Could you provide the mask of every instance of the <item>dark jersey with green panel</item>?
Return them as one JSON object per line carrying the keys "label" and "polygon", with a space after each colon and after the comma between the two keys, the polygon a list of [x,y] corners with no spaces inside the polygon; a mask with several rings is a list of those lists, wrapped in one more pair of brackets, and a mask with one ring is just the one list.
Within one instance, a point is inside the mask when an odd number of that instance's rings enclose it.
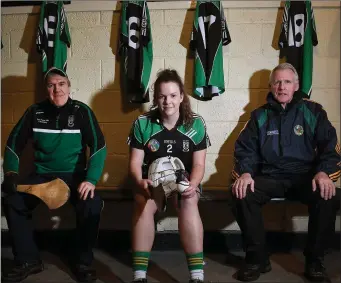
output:
{"label": "dark jersey with green panel", "polygon": [[[66,104],[61,107],[56,107],[48,100],[35,104],[28,108],[9,136],[5,150],[3,167],[4,173],[12,171],[18,173],[19,169],[19,165],[20,155],[29,139],[33,139],[34,153],[35,172],[39,174],[66,173],[86,174],[85,180],[95,185],[101,176],[107,151],[106,148],[104,137],[93,112],[88,106],[81,102],[69,98]],[[90,150],[90,156],[87,162],[86,152],[88,146]]]}
{"label": "dark jersey with green panel", "polygon": [[128,141],[131,147],[144,150],[145,154],[144,160],[143,173],[144,179],[147,175],[149,165],[155,160],[162,157],[169,156],[178,157],[183,163],[187,172],[191,173],[192,165],[193,152],[205,149],[210,145],[209,138],[207,134],[205,123],[202,117],[198,115],[194,114],[194,121],[191,127],[187,128],[181,123],[171,130],[169,130],[163,126],[159,119],[156,118],[152,111],[145,114],[140,116],[139,116],[133,125]]}
{"label": "dark jersey with green panel", "polygon": [[36,41],[37,51],[41,54],[42,64],[42,72],[44,73],[52,67],[58,68],[64,71],[67,69],[67,53],[71,43],[71,39],[67,20],[63,5],[63,1],[42,1],[40,12],[40,16]]}

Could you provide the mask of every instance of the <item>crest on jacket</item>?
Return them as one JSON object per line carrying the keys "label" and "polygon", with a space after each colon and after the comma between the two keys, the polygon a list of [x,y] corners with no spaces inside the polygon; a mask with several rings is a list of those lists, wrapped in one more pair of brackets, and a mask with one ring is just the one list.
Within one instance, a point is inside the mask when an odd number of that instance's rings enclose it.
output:
{"label": "crest on jacket", "polygon": [[294,128],[294,133],[299,136],[301,136],[302,135],[304,131],[302,126],[300,125],[296,125]]}
{"label": "crest on jacket", "polygon": [[68,127],[73,127],[74,125],[74,115],[69,115],[68,120]]}

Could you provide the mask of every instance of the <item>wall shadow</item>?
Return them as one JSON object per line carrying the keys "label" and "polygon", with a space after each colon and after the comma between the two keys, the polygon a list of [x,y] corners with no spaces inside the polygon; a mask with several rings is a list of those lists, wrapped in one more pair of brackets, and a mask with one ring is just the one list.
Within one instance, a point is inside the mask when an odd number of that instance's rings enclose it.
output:
{"label": "wall shadow", "polygon": [[[46,96],[43,79],[41,59],[41,55],[37,52],[36,41],[37,31],[39,23],[39,13],[34,15],[30,15],[25,25],[24,31],[24,35],[21,40],[19,45],[20,49],[24,50],[28,55],[27,64],[35,64],[35,81],[34,79],[35,84],[34,88],[35,96],[35,102],[39,102],[46,98]],[[36,28],[32,30],[32,24]]]}
{"label": "wall shadow", "polygon": [[[36,39],[36,29],[32,29],[32,26],[38,27],[39,19],[39,15],[35,14],[35,15],[30,14],[25,24],[23,35],[19,44],[19,48],[27,54],[27,64],[26,77],[22,76],[8,76],[1,79],[1,109],[2,115],[1,132],[2,136],[1,140],[2,144],[2,155],[9,133],[29,106],[42,100],[45,98],[42,77],[41,59],[39,54],[37,53],[35,41]],[[20,180],[24,179],[33,171],[33,148],[31,140],[24,150],[20,158]],[[8,119],[9,116],[13,116],[11,120]],[[11,110],[12,115],[8,114]],[[32,12],[36,11],[34,7]]]}
{"label": "wall shadow", "polygon": [[[130,103],[127,99],[122,90],[121,64],[120,60],[119,51],[120,23],[120,14],[121,4],[118,0],[114,12],[113,10],[110,38],[110,47],[115,58],[115,65],[112,67],[115,68],[115,74],[112,81],[111,81],[105,85],[92,96],[92,99],[89,105],[94,112],[99,122],[104,130],[104,134],[109,133],[109,126],[107,131],[105,123],[114,123],[117,127],[113,126],[112,130],[117,131],[117,135],[113,138],[119,138],[115,144],[107,144],[108,148],[108,157],[111,158],[110,164],[115,165],[115,169],[119,169],[116,173],[120,175],[119,182],[114,185],[119,187],[115,191],[115,195],[119,190],[119,194],[124,198],[127,197],[131,197],[131,185],[129,178],[125,177],[122,181],[122,175],[126,175],[128,166],[127,159],[128,152],[129,147],[126,143],[129,132],[133,122],[136,118],[147,110],[147,104],[140,104]],[[121,166],[123,161],[127,163]],[[102,185],[107,186],[103,181]],[[113,169],[113,175],[116,172]],[[122,124],[120,127],[118,123]]]}
{"label": "wall shadow", "polygon": [[125,91],[123,78],[120,74],[122,70],[123,66],[123,62],[121,60],[119,49],[120,39],[121,13],[121,9],[122,5],[120,1],[117,1],[115,9],[113,12],[112,19],[110,38],[110,47],[115,58],[115,76],[113,80],[112,86],[108,85],[103,87],[109,89],[113,87],[120,91],[121,99],[122,97],[121,104],[121,109],[122,113],[128,113],[137,109],[143,109],[142,105],[138,103],[131,103],[127,100],[127,96],[125,95]]}
{"label": "wall shadow", "polygon": [[[265,82],[267,82],[270,72],[270,71],[265,69],[254,72],[249,81],[249,103],[243,107],[243,113],[239,118],[237,126],[233,129],[221,147],[219,151],[217,159],[215,161],[216,173],[212,174],[208,180],[203,185],[204,187],[212,187],[212,184],[223,175],[222,174],[230,176],[230,171],[225,171],[227,170],[225,161],[227,156],[230,156],[230,151],[232,155],[231,158],[233,158],[233,154],[235,142],[238,137],[240,132],[248,120],[252,111],[257,107],[265,103],[265,96],[267,92],[263,87]],[[219,215],[223,215],[226,217],[221,217],[213,215],[207,216],[208,223],[212,217],[217,221],[214,228],[215,229],[219,230],[234,222],[234,217],[230,217],[231,213],[229,208],[226,202],[226,209],[225,213]],[[218,201],[224,201],[228,199],[228,190],[232,180],[229,176],[228,182],[226,185],[226,189],[222,190],[217,190],[215,191],[210,189],[206,192],[208,196]],[[214,207],[210,207],[210,202],[209,201],[207,211],[214,214]]]}
{"label": "wall shadow", "polygon": [[[192,49],[191,51],[190,45],[191,35],[194,18],[196,3],[194,0],[192,0],[190,4],[190,8],[186,10],[186,12],[184,22],[182,26],[182,30],[180,35],[179,42],[180,45],[187,50],[186,53],[186,57],[184,77],[183,79],[185,88],[186,89],[188,94],[194,98],[198,99],[198,97],[194,96],[193,91],[194,71],[194,62],[195,54]],[[187,28],[189,23],[191,23],[191,33],[190,31],[189,33]]]}

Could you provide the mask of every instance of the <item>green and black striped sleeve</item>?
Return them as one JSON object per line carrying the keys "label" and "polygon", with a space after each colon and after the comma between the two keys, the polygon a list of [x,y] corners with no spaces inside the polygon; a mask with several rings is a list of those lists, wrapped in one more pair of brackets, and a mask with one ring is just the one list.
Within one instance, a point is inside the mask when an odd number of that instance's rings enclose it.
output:
{"label": "green and black striped sleeve", "polygon": [[87,181],[95,185],[96,185],[99,180],[103,170],[107,152],[104,136],[101,130],[97,120],[92,110],[88,106],[84,104],[80,104],[84,114],[82,133],[83,140],[90,150],[90,156],[88,162],[87,169],[87,173],[85,181]]}
{"label": "green and black striped sleeve", "polygon": [[204,119],[200,116],[196,114],[194,116],[194,121],[192,127],[193,130],[197,132],[196,136],[195,134],[195,139],[193,140],[195,144],[194,147],[194,151],[197,151],[202,150],[207,148],[212,145],[211,144],[209,137],[207,133],[207,128]]}
{"label": "green and black striped sleeve", "polygon": [[19,166],[20,156],[28,141],[32,136],[32,114],[34,110],[34,105],[26,110],[24,114],[19,121],[15,126],[9,135],[4,153],[4,159],[3,166],[4,174],[11,172],[19,173]]}
{"label": "green and black striped sleeve", "polygon": [[[136,119],[133,124],[129,135],[127,143],[131,148],[135,148],[143,150],[143,137],[141,127],[141,121],[140,119]],[[145,121],[147,120],[142,120]]]}

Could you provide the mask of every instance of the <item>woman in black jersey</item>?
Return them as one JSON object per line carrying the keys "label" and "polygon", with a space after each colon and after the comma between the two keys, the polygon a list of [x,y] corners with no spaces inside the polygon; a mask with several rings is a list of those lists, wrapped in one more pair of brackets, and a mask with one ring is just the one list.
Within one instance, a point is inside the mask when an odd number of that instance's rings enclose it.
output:
{"label": "woman in black jersey", "polygon": [[198,189],[204,175],[205,167],[206,150],[210,143],[206,131],[205,123],[202,117],[192,112],[189,99],[185,92],[182,80],[175,70],[166,69],[159,72],[154,87],[153,103],[151,111],[138,117],[134,123],[129,138],[129,143],[131,150],[129,165],[130,175],[136,183],[132,235],[134,282],[146,282],[146,275],[150,253],[154,239],[154,214],[158,211],[158,206],[155,200],[155,191],[160,188],[151,188],[152,181],[148,179],[147,173],[150,165],[156,159],[167,156],[176,157],[180,159],[189,175],[189,187],[180,195],[174,198],[178,212],[180,237],[187,259],[190,275],[190,282],[202,282],[204,278],[203,267],[203,228],[197,204],[199,199]]}

